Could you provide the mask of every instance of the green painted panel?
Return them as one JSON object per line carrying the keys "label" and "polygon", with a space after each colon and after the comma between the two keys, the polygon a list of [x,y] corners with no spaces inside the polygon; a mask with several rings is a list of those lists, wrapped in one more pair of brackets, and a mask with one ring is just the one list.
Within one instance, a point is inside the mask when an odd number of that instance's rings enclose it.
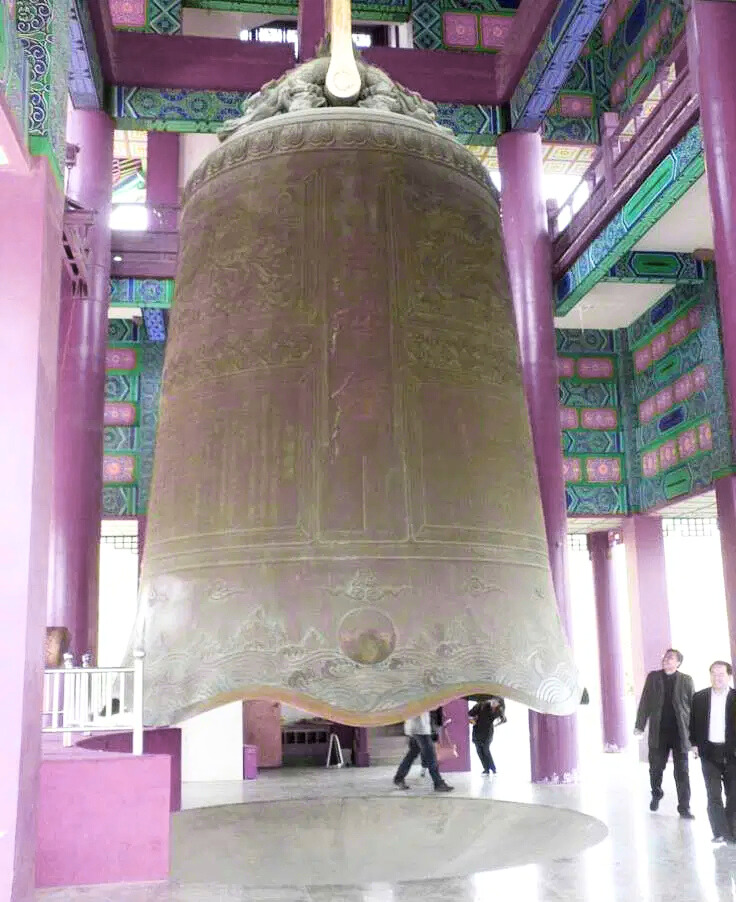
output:
{"label": "green painted panel", "polygon": [[668,500],[689,493],[692,487],[692,481],[688,467],[678,467],[667,473],[663,479],[663,489],[665,496]]}
{"label": "green painted panel", "polygon": [[675,178],[675,161],[669,154],[645,180],[633,196],[623,207],[621,213],[624,226],[629,228],[646,213],[648,209],[664,191],[669,183]]}

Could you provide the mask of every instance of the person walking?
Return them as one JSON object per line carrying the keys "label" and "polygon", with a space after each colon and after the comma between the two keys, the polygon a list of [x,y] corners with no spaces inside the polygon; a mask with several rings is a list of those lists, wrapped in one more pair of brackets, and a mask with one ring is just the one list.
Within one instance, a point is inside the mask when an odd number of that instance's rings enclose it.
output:
{"label": "person walking", "polygon": [[430,719],[430,715],[428,711],[405,721],[404,732],[408,739],[408,751],[399,766],[393,780],[395,786],[403,790],[410,789],[405,779],[416,758],[421,755],[422,762],[429,772],[436,792],[449,792],[455,789],[444,781],[439,771],[437,758],[432,739],[432,727]]}
{"label": "person walking", "polygon": [[[736,692],[728,686],[733,669],[728,662],[717,660],[710,667],[711,687],[697,692],[693,695],[690,722],[690,739],[696,755],[700,759],[707,795],[707,812],[713,835],[713,842],[736,843]],[[724,810],[723,798],[724,790],[726,802]]]}
{"label": "person walking", "polygon": [[490,698],[479,702],[469,711],[468,715],[473,725],[472,730],[472,739],[483,768],[483,774],[487,775],[491,772],[496,773],[496,767],[490,749],[490,745],[493,739],[495,725],[506,722],[504,700],[497,696],[491,696]]}
{"label": "person walking", "polygon": [[634,734],[640,736],[649,722],[649,766],[651,793],[650,810],[655,813],[664,794],[662,790],[662,779],[668,758],[672,754],[679,813],[683,819],[695,819],[690,810],[690,790],[688,760],[691,703],[694,689],[692,677],[678,671],[684,657],[680,651],[670,648],[663,654],[662,668],[647,675],[637,711]]}
{"label": "person walking", "polygon": [[[430,711],[430,724],[432,729],[431,738],[435,745],[438,741],[443,725],[443,711],[441,706]],[[421,764],[420,776],[423,778],[427,775],[427,766],[422,755],[420,758]]]}

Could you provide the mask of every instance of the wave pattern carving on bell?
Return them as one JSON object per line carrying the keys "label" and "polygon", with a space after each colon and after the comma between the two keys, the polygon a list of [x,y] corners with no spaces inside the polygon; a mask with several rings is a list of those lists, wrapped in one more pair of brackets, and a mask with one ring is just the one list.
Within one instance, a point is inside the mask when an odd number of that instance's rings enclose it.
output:
{"label": "wave pattern carving on bell", "polygon": [[582,688],[556,612],[496,203],[485,172],[467,151],[436,127],[389,112],[335,107],[282,115],[241,128],[210,155],[191,180],[183,213],[180,260],[166,361],[136,636],[146,652],[146,717],[150,723],[169,723],[238,698],[270,698],[343,722],[362,725],[390,723],[460,695],[497,692],[545,713],[569,714],[577,707]]}

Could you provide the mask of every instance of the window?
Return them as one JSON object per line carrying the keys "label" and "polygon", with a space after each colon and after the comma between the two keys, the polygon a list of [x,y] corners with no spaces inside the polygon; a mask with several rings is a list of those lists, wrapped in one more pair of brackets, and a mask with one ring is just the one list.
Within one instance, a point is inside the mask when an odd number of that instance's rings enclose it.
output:
{"label": "window", "polygon": [[[240,40],[269,43],[285,43],[292,44],[296,53],[298,49],[298,35],[295,21],[274,21],[269,24],[252,29],[243,29],[240,33]],[[355,26],[352,33],[354,45],[360,50],[374,46],[386,46],[388,42],[388,28],[382,25]]]}

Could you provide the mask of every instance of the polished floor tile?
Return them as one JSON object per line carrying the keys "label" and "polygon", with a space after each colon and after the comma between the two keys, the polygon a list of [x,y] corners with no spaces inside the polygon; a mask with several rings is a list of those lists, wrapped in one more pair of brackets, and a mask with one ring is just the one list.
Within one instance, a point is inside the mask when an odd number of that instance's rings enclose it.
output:
{"label": "polished floor tile", "polygon": [[[65,889],[37,892],[37,902],[736,902],[736,847],[712,847],[699,768],[692,767],[693,807],[697,820],[685,823],[677,816],[671,772],[664,778],[666,792],[659,813],[648,812],[648,770],[633,755],[599,755],[589,760],[578,785],[532,786],[521,773],[485,778],[478,773],[452,775],[456,793],[438,800],[416,770],[411,778],[411,798],[397,798],[391,785],[392,768],[379,767],[362,770],[288,769],[262,773],[256,781],[229,784],[185,784],[183,802],[186,810],[174,818],[173,872],[171,883]],[[431,809],[426,806],[464,800],[551,805],[558,813],[539,809],[544,832],[559,831],[561,845],[553,848],[551,858],[540,845],[532,850],[535,829],[524,835],[534,863],[517,864],[513,849],[496,838],[487,851],[487,861],[468,854],[461,876],[457,863],[465,855],[463,836],[468,828],[448,813],[459,806]],[[308,819],[284,831],[290,841],[271,850],[271,859],[258,862],[259,872],[242,867],[250,852],[236,841],[248,811],[263,823],[266,802],[281,802],[273,806],[265,835],[277,836],[279,820],[292,809]],[[437,829],[440,841],[432,848],[424,879],[417,879],[417,847],[394,829],[397,847],[389,856],[378,839],[395,826],[387,813],[395,800],[407,817],[426,818],[416,836]],[[212,864],[207,881],[198,882],[196,869],[176,875],[177,857],[196,847],[197,832],[205,824],[212,830],[219,819],[234,826],[231,835],[207,842]],[[364,858],[353,859],[355,879],[345,883],[345,845],[320,844],[314,838],[334,836],[334,826],[351,810],[365,833]],[[587,848],[565,845],[565,833],[602,821],[609,833]],[[291,885],[254,885],[254,880],[272,880],[281,868]],[[456,860],[440,877],[435,859],[448,852]],[[478,821],[495,811],[498,820],[505,806],[490,804]],[[319,818],[333,817],[332,834],[320,827]],[[308,858],[322,848],[323,863],[319,868]],[[513,805],[505,810],[517,816],[521,806]],[[301,857],[303,880],[295,880]],[[358,800],[374,800],[361,808]],[[366,810],[378,817],[365,819]]]}

